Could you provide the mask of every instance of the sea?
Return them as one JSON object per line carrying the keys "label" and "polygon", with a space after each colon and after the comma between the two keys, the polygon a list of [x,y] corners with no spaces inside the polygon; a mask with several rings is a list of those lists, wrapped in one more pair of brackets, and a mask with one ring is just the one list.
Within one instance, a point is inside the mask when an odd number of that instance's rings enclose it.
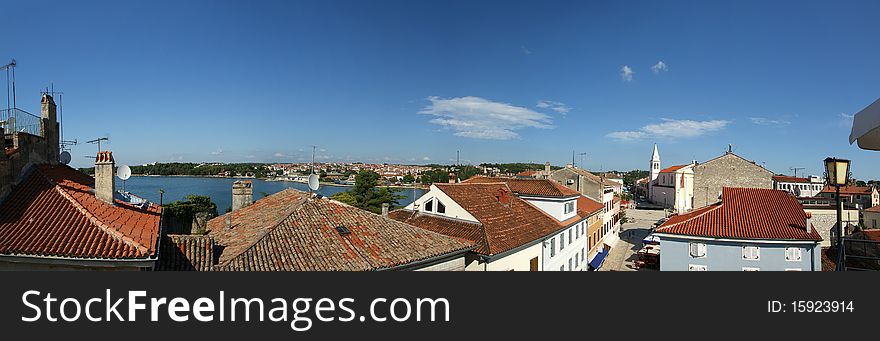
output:
{"label": "sea", "polygon": [[[231,178],[175,176],[133,176],[124,182],[116,178],[116,190],[124,190],[135,195],[156,203],[160,202],[160,188],[165,191],[162,200],[166,203],[185,199],[190,194],[209,196],[217,206],[218,212],[222,214],[226,209],[231,207],[232,199],[231,191],[233,182],[241,179]],[[308,186],[304,183],[285,181],[267,181],[260,179],[248,179],[253,181],[254,195],[254,200],[258,200],[266,195],[273,194],[287,188],[291,188],[303,191],[308,191]],[[404,196],[397,203],[402,206],[407,205],[425,193],[425,190],[417,188],[397,188],[397,194]],[[322,185],[316,192],[324,197],[348,190],[352,187]]]}

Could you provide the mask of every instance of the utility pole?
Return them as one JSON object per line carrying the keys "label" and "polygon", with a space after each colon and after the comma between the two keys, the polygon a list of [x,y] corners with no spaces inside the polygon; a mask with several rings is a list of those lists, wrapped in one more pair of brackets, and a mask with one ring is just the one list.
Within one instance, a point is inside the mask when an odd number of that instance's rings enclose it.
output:
{"label": "utility pole", "polygon": [[586,152],[583,152],[578,154],[580,157],[581,155],[581,166],[583,169],[587,169],[584,166],[584,156],[588,154]]}

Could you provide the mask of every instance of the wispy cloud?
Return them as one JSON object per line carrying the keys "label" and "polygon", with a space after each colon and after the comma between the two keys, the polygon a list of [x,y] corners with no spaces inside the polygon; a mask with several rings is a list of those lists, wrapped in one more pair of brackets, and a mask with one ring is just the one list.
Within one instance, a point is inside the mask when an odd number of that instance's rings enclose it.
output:
{"label": "wispy cloud", "polygon": [[624,141],[638,140],[648,138],[692,138],[701,136],[711,132],[721,130],[732,122],[725,120],[709,120],[705,121],[685,120],[662,119],[663,122],[646,125],[635,131],[623,131],[613,132],[606,135],[608,137]]}
{"label": "wispy cloud", "polygon": [[531,55],[532,53],[533,52],[526,47],[527,46],[521,45],[520,48],[521,52],[526,55]]}
{"label": "wispy cloud", "polygon": [[635,73],[632,69],[632,68],[627,65],[623,65],[621,69],[620,74],[623,80],[627,82],[629,82],[633,80],[634,73]]}
{"label": "wispy cloud", "polygon": [[223,149],[218,147],[218,149],[214,151],[210,152],[210,155],[214,155],[215,156],[224,154],[223,153]]}
{"label": "wispy cloud", "polygon": [[751,122],[758,125],[773,126],[785,126],[791,124],[791,122],[783,119],[775,119],[763,117],[750,117]]}
{"label": "wispy cloud", "polygon": [[839,113],[838,118],[838,125],[841,127],[849,129],[852,127],[854,118],[854,114]]}
{"label": "wispy cloud", "polygon": [[561,102],[552,101],[546,100],[542,100],[537,102],[536,107],[543,109],[549,109],[561,114],[565,116],[571,111],[571,107]]}
{"label": "wispy cloud", "polygon": [[274,157],[279,158],[286,157],[285,153],[277,152],[273,154]]}
{"label": "wispy cloud", "polygon": [[506,140],[520,137],[516,131],[526,128],[537,128],[546,129],[553,128],[551,119],[548,115],[525,108],[504,103],[496,102],[478,97],[470,96],[445,99],[434,96],[427,98],[432,103],[418,112],[420,114],[435,116],[429,122],[454,131],[456,136],[480,139]]}
{"label": "wispy cloud", "polygon": [[668,67],[666,63],[661,60],[662,61],[659,61],[651,67],[651,69],[655,74],[659,74],[659,73],[668,71]]}
{"label": "wispy cloud", "polygon": [[432,159],[430,158],[431,157],[425,156],[421,159],[424,161],[429,161]]}

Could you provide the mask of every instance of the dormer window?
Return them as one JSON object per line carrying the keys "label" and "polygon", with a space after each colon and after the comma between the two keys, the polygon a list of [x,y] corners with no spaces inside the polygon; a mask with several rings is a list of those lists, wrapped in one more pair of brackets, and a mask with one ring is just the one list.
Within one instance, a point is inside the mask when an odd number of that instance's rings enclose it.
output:
{"label": "dormer window", "polygon": [[441,203],[438,199],[437,201],[437,213],[445,213],[445,205]]}
{"label": "dormer window", "polygon": [[575,203],[574,201],[570,201],[565,203],[564,212],[564,214],[568,214],[574,211]]}
{"label": "dormer window", "polygon": [[429,212],[433,212],[433,198],[425,202],[425,211]]}

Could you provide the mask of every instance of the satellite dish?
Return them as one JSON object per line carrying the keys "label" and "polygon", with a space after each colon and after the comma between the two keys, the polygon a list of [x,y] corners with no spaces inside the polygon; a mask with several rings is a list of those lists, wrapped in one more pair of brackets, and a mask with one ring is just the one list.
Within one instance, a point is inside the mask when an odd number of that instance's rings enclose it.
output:
{"label": "satellite dish", "polygon": [[130,178],[131,174],[131,168],[127,165],[122,165],[117,168],[117,172],[116,176],[119,178],[124,181]]}
{"label": "satellite dish", "polygon": [[308,184],[309,188],[313,191],[316,191],[319,187],[319,176],[315,174],[311,174],[308,178]]}
{"label": "satellite dish", "polygon": [[60,153],[59,160],[61,163],[66,165],[70,163],[71,159],[71,155],[70,153],[66,151],[63,151]]}

